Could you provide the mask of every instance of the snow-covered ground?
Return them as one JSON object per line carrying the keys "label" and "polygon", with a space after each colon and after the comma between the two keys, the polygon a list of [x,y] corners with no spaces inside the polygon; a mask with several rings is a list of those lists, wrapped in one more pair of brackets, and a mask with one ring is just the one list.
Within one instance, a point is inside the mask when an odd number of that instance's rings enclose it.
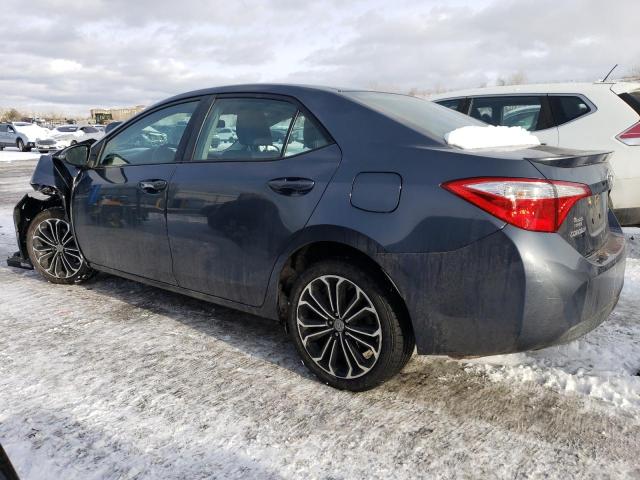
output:
{"label": "snow-covered ground", "polygon": [[27,152],[20,152],[17,148],[9,147],[5,147],[0,153],[0,162],[8,162],[12,163],[24,160],[31,160],[38,159],[41,155],[38,151],[34,150]]}
{"label": "snow-covered ground", "polygon": [[[640,230],[629,230],[630,250],[625,287],[617,309],[605,324],[572,344],[529,353],[462,361],[415,356],[400,375],[373,391],[357,394],[336,391],[317,382],[303,367],[284,333],[272,322],[104,274],[81,286],[59,286],[46,283],[33,272],[0,266],[0,439],[22,478],[105,479],[212,478],[640,478],[640,377],[636,376],[640,364]],[[0,260],[16,249],[11,216],[13,204],[27,191],[34,160],[0,163]]]}

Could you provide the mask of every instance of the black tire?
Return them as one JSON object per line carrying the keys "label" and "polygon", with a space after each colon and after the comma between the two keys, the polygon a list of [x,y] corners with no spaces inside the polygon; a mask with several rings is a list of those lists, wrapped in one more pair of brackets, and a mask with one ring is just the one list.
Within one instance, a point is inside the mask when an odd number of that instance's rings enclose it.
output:
{"label": "black tire", "polygon": [[48,153],[48,150],[39,150],[39,153],[44,154]]}
{"label": "black tire", "polygon": [[3,151],[5,147],[3,146],[5,145],[0,145],[0,151]]}
{"label": "black tire", "polygon": [[70,143],[71,147],[72,146],[77,144],[77,141],[76,140],[72,140]]}
{"label": "black tire", "polygon": [[26,146],[24,142],[21,138],[18,138],[16,142],[16,146],[18,149],[19,150],[23,152],[27,152],[31,149],[27,147]]}
{"label": "black tire", "polygon": [[[375,274],[366,268],[344,260],[326,260],[311,265],[298,277],[293,286],[287,322],[290,335],[303,362],[321,381],[335,388],[353,391],[364,391],[377,386],[397,374],[408,362],[413,352],[415,344],[413,332],[409,321],[402,313],[390,291],[377,278]],[[323,284],[326,288],[324,300],[321,300]],[[328,329],[329,334],[320,334]],[[352,314],[362,310],[363,314]],[[311,304],[318,308],[311,309]]]}
{"label": "black tire", "polygon": [[95,272],[86,263],[79,251],[64,212],[61,208],[51,208],[42,211],[32,220],[27,231],[26,240],[28,254],[34,268],[49,282],[59,284],[69,284],[80,283],[90,278]]}

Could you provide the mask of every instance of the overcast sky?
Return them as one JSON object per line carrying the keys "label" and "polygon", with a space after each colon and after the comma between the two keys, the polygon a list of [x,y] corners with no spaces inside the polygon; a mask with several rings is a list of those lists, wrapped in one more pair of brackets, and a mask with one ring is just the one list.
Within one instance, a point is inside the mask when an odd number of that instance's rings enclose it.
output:
{"label": "overcast sky", "polygon": [[86,0],[22,0],[9,18],[5,7],[0,32],[0,108],[15,107],[41,113],[51,112],[87,114],[90,107],[149,104],[176,93],[214,85],[253,82],[290,82],[384,89],[397,91],[454,89],[494,83],[522,71],[530,82],[601,79],[615,62],[622,64],[618,76],[640,65],[640,0],[478,0],[474,1],[404,0],[327,1],[285,0],[244,1],[240,0]]}

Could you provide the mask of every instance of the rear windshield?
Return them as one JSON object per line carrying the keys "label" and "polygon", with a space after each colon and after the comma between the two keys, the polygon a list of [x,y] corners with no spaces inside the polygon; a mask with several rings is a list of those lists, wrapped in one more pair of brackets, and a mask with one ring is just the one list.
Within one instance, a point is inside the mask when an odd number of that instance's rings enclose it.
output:
{"label": "rear windshield", "polygon": [[620,98],[625,101],[628,105],[636,111],[636,113],[640,114],[640,90],[636,90],[631,92],[620,94]]}
{"label": "rear windshield", "polygon": [[471,125],[486,126],[485,124],[460,113],[427,100],[409,96],[397,94],[374,92],[345,92],[346,95],[358,101],[368,107],[402,122],[415,129],[443,142],[445,134],[462,127]]}

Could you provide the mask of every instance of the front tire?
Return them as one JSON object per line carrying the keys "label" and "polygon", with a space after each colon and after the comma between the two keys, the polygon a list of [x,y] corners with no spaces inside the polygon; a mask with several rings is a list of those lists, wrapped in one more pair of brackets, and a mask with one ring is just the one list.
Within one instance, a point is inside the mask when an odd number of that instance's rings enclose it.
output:
{"label": "front tire", "polygon": [[399,372],[409,360],[415,346],[413,333],[407,319],[403,317],[392,296],[369,270],[343,261],[327,260],[312,265],[294,282],[288,318],[289,331],[296,348],[304,363],[320,380],[336,388],[354,391],[364,391],[379,385]]}
{"label": "front tire", "polygon": [[63,210],[59,208],[51,208],[41,212],[32,220],[27,231],[26,241],[28,254],[34,268],[49,282],[59,284],[68,284],[79,283],[88,279],[93,275],[94,271],[87,265],[78,248],[69,223],[64,214]]}
{"label": "front tire", "polygon": [[27,152],[30,151],[30,147],[27,147],[24,142],[21,138],[18,138],[16,142],[16,146],[19,150],[23,152]]}

